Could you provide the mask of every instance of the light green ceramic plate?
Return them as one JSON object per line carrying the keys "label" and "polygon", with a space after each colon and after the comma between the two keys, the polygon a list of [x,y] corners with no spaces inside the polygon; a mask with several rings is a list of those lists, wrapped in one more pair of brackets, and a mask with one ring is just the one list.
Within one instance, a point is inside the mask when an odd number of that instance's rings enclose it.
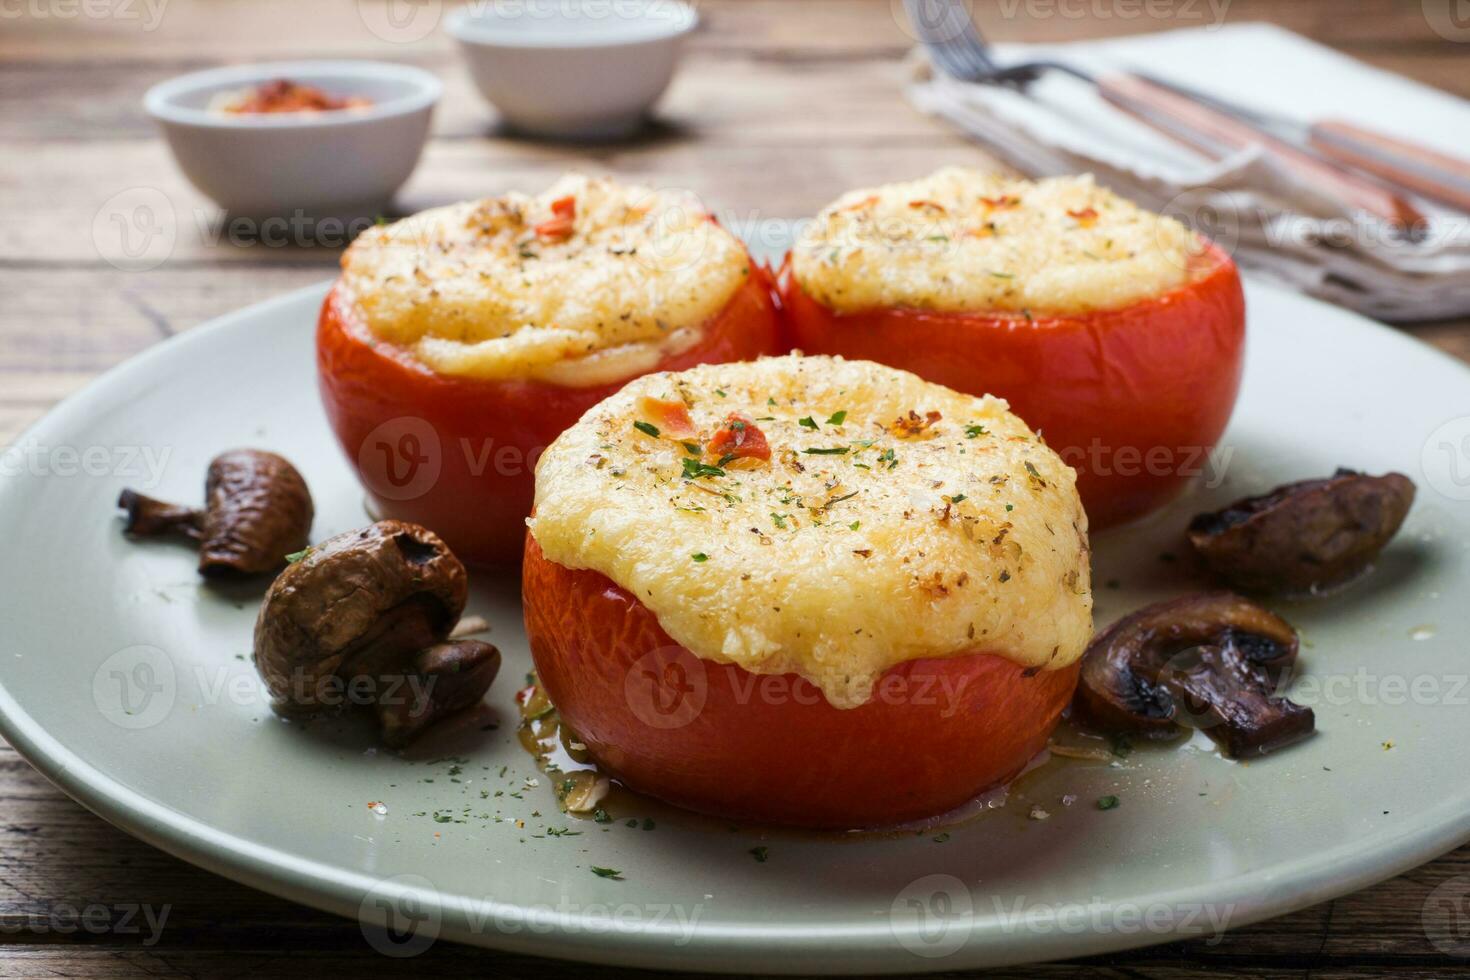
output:
{"label": "light green ceramic plate", "polygon": [[1250,765],[1225,762],[1204,742],[1136,749],[1122,759],[1054,762],[1024,776],[1007,801],[958,826],[880,837],[828,838],[737,828],[622,799],[609,825],[567,818],[516,737],[513,694],[529,665],[515,581],[477,580],[469,611],[486,616],[508,661],[482,715],[409,758],[374,750],[369,728],[345,719],[303,728],[273,718],[249,661],[256,593],[222,594],[199,585],[187,548],[124,541],[112,505],[127,484],[180,500],[197,499],[206,462],[221,449],[248,444],[280,451],[301,467],[318,500],[317,538],[365,523],[360,494],[318,409],[311,337],[324,286],[303,290],[200,327],[127,363],[59,406],[7,453],[0,493],[0,585],[7,627],[0,653],[0,732],[69,795],[138,837],[211,870],[294,900],[362,919],[370,940],[389,953],[410,955],[438,937],[533,953],[620,964],[708,970],[833,972],[953,969],[1091,954],[1233,927],[1336,896],[1407,869],[1470,838],[1470,684],[1470,370],[1388,329],[1297,296],[1252,284],[1246,386],[1225,443],[1196,492],[1145,524],[1095,538],[1099,623],[1191,587],[1177,537],[1194,511],[1342,465],[1411,474],[1421,493],[1406,526],[1371,577],[1333,599],[1278,607],[1304,631],[1303,677],[1296,699],[1315,706],[1320,733],[1302,745]]}

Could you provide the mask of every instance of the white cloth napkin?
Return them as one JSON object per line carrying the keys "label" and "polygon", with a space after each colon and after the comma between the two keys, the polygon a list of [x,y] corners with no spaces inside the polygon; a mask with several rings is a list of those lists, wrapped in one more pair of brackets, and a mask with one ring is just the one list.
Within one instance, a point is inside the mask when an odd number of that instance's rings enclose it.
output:
{"label": "white cloth napkin", "polygon": [[[1115,191],[1151,209],[1172,215],[1217,241],[1256,274],[1381,319],[1409,321],[1470,315],[1470,216],[1416,199],[1430,220],[1428,232],[1420,241],[1406,242],[1381,223],[1349,212],[1251,149],[1216,162],[1198,155],[1104,101],[1089,84],[1055,72],[1045,74],[1025,92],[958,82],[918,58],[909,96],[921,110],[945,117],[969,132],[999,157],[1031,177],[1090,172]],[[1363,64],[1272,25],[1244,24],[1063,45],[998,45],[996,55],[1003,65],[1048,56],[1097,72],[1135,67],[1246,106],[1306,122],[1329,118],[1343,119],[1464,157],[1470,144],[1470,103]]]}

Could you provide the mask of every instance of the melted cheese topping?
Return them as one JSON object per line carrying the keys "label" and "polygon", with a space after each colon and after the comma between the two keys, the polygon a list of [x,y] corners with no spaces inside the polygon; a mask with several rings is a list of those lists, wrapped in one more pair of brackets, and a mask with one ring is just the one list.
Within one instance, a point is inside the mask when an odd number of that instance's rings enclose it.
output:
{"label": "melted cheese topping", "polygon": [[1180,222],[1148,212],[1094,184],[1091,176],[1056,178],[1035,182],[949,167],[921,180],[853,191],[823,210],[804,232],[793,254],[793,273],[807,294],[838,313],[897,307],[956,312],[995,311],[1040,314],[1066,314],[1118,308],[1181,286],[1191,277],[1191,258],[1201,252],[1202,242]]}
{"label": "melted cheese topping", "polygon": [[[1074,487],[1075,473],[995,397],[974,398],[879,364],[835,358],[790,356],[644,376],[592,409],[545,452],[537,468],[535,516],[527,523],[547,558],[566,567],[599,571],[644,602],[670,636],[698,656],[764,674],[795,672],[818,686],[839,708],[863,704],[881,672],[906,660],[986,651],[1044,670],[1063,667],[1079,659],[1092,633],[1087,522]],[[703,446],[733,411],[750,419],[769,441],[770,460],[721,461],[704,453]],[[670,437],[651,399],[683,402],[697,436]]]}
{"label": "melted cheese topping", "polygon": [[[403,347],[436,372],[483,378],[535,378],[569,385],[606,383],[652,369],[663,356],[687,350],[700,339],[702,326],[724,307],[750,274],[750,260],[741,242],[713,222],[700,204],[689,196],[569,174],[538,196],[512,194],[430,210],[360,235],[343,256],[343,284],[370,332],[380,340]],[[574,202],[567,222],[567,198]]]}

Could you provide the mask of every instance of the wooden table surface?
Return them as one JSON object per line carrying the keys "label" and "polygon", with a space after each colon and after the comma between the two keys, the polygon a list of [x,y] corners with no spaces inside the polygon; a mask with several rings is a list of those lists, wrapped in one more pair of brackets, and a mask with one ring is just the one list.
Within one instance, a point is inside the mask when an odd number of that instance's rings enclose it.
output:
{"label": "wooden table surface", "polygon": [[[319,56],[384,58],[426,66],[441,75],[447,87],[423,161],[398,200],[403,212],[516,187],[535,188],[570,166],[687,185],[739,217],[807,215],[842,188],[919,174],[946,162],[985,163],[986,155],[952,130],[911,110],[901,97],[902,60],[911,45],[894,0],[703,0],[706,28],[697,35],[663,107],[663,123],[649,139],[613,147],[573,148],[509,139],[498,133],[441,31],[411,41],[392,34],[383,0],[87,0],[29,0],[0,4],[0,446],[9,442],[51,405],[113,364],[216,315],[331,275],[338,255],[332,248],[233,244],[214,233],[211,206],[185,183],[139,106],[144,89],[161,78],[220,63]],[[322,971],[422,975],[461,970],[498,975],[580,975],[583,968],[440,943],[414,960],[388,960],[369,949],[356,923],[296,906],[191,867],[128,837],[74,804],[0,742],[0,976],[308,976]],[[1426,936],[1426,898],[1452,879],[1470,894],[1469,847],[1362,892],[1229,934],[1217,942],[1193,941],[1015,974],[1184,977],[1232,970],[1263,976],[1440,976],[1470,963],[1442,954]],[[1207,25],[1223,5],[1230,21],[1271,20],[1379,66],[1470,98],[1470,22],[1455,21],[1455,0],[1214,0],[1015,0],[976,4],[989,35],[1002,40],[1061,40]],[[122,272],[100,257],[99,243],[114,196],[138,187],[161,190],[174,209],[177,237],[170,259],[147,272]],[[63,930],[78,910],[100,906],[114,923],[139,904],[170,910],[159,940],[146,945],[149,930]],[[1470,320],[1410,327],[1414,334],[1470,361]],[[439,0],[423,0],[422,16],[434,16]]]}

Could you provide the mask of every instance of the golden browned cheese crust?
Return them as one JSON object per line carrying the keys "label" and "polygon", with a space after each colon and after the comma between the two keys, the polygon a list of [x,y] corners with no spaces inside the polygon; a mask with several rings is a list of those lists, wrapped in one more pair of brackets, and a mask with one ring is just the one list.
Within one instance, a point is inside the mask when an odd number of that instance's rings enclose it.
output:
{"label": "golden browned cheese crust", "polygon": [[959,168],[946,168],[924,179],[849,192],[822,211],[805,231],[793,253],[793,275],[806,293],[832,310],[846,312],[898,307],[951,312],[1005,312],[1044,315],[1115,309],[1172,290],[1190,279],[1192,258],[1202,249],[1201,241],[1179,222],[1149,212],[1095,184],[1090,176],[1054,178],[1035,182]]}
{"label": "golden browned cheese crust", "polygon": [[[789,356],[645,376],[598,405],[553,443],[537,466],[536,513],[528,526],[549,561],[600,572],[644,602],[670,636],[700,657],[739,665],[757,674],[795,672],[816,684],[834,706],[864,704],[881,672],[906,660],[990,651],[1029,667],[1055,670],[1080,657],[1092,629],[1087,522],[1075,490],[1075,474],[996,398],[967,396],[884,365],[838,358]],[[733,412],[750,422],[769,443],[770,459],[736,458],[710,446]],[[688,413],[687,429],[668,423],[668,405]]]}
{"label": "golden browned cheese crust", "polygon": [[652,369],[664,357],[687,349],[700,341],[705,323],[721,311],[750,274],[749,258],[741,242],[712,221],[698,201],[684,194],[570,174],[535,197],[516,193],[431,210],[361,234],[343,256],[342,288],[375,338],[403,347],[432,369],[445,374],[492,379],[529,378],[570,385],[598,385]]}

